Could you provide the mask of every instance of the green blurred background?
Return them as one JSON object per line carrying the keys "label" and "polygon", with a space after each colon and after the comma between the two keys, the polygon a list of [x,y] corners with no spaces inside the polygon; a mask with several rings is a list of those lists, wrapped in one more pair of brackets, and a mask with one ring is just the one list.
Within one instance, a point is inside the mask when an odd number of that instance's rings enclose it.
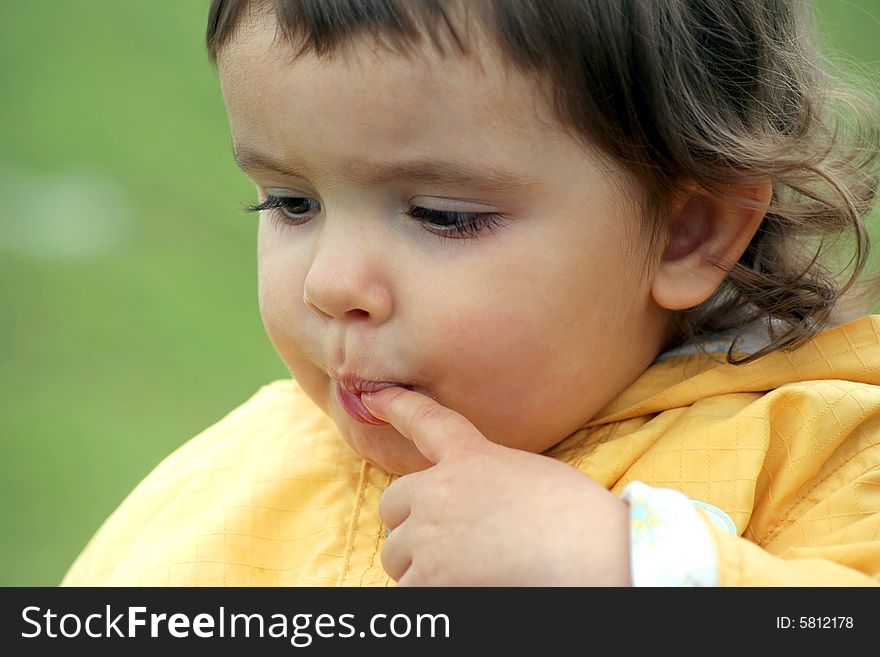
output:
{"label": "green blurred background", "polygon": [[[248,398],[260,385],[289,375],[264,334],[257,307],[255,216],[239,213],[240,203],[254,200],[253,186],[235,169],[219,85],[203,51],[203,36],[208,0],[121,1],[117,0],[0,0],[0,280],[0,509],[0,585],[55,585],[103,520],[164,456]],[[880,0],[817,0],[827,44],[850,69],[859,69],[880,84]]]}

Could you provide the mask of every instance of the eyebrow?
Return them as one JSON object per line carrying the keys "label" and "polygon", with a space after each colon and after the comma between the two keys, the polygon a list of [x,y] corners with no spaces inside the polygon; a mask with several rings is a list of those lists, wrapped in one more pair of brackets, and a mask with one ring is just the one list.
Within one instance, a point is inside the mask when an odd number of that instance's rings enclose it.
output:
{"label": "eyebrow", "polygon": [[[537,185],[539,181],[533,178],[494,168],[472,168],[454,162],[426,159],[415,159],[381,166],[372,164],[352,165],[346,168],[350,176],[365,184],[374,184],[395,180],[406,180],[453,187],[461,187],[484,191],[504,192],[517,190]],[[287,177],[307,178],[304,173],[276,160],[272,157],[249,148],[241,146],[233,149],[233,157],[237,166],[245,173],[260,170],[275,172]]]}

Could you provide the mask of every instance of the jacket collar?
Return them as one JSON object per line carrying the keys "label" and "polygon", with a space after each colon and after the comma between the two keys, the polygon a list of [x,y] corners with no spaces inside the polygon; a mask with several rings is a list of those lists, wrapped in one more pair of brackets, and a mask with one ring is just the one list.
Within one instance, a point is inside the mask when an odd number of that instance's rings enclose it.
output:
{"label": "jacket collar", "polygon": [[[726,362],[727,347],[722,340],[717,353],[667,353],[662,355],[629,386],[603,408],[581,429],[586,429],[675,408],[689,406],[702,399],[717,395],[742,392],[765,392],[795,381],[827,379],[838,379],[880,385],[880,315],[868,315],[825,330],[793,352],[776,351],[746,365],[731,365]],[[741,356],[755,352],[734,350],[735,355]]]}

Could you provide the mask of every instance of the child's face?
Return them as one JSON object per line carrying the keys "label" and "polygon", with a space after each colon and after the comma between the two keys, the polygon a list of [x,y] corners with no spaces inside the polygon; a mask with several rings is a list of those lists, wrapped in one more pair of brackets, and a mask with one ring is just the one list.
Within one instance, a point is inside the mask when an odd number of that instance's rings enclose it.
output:
{"label": "child's face", "polygon": [[[300,177],[258,166],[246,166],[261,195],[294,197],[287,211],[303,218],[301,225],[280,227],[270,217],[281,209],[263,211],[259,227],[259,294],[262,317],[274,346],[306,393],[335,420],[342,435],[361,456],[393,472],[408,473],[430,465],[411,443],[390,426],[357,422],[343,409],[333,376],[406,383],[464,415],[491,441],[534,452],[545,451],[589,420],[650,364],[660,347],[667,314],[651,298],[650,277],[639,279],[644,249],[627,247],[638,221],[625,175],[566,135],[544,109],[535,86],[515,72],[504,70],[483,50],[483,72],[474,60],[451,55],[445,60],[427,49],[424,59],[374,55],[368,41],[358,45],[359,62],[338,57],[327,63],[307,54],[291,65],[269,48],[276,27],[268,20],[244,25],[220,57],[219,68],[235,148],[241,160],[254,151],[304,175]],[[501,191],[475,185],[399,177],[367,183],[360,175],[408,160],[456,163],[481,175],[503,170],[531,183]],[[490,212],[503,216],[503,227],[453,239],[432,234],[450,220],[435,216],[420,220],[402,214],[411,206],[461,213]]]}

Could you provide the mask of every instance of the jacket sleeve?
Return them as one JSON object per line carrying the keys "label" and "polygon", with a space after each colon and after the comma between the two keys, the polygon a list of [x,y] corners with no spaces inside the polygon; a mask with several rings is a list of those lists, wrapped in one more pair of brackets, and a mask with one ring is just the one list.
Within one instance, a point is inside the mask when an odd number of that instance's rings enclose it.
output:
{"label": "jacket sleeve", "polygon": [[747,539],[725,533],[704,517],[715,545],[718,567],[718,586],[880,586],[880,467],[874,467],[836,489],[830,496],[818,499],[806,499],[802,504],[802,512],[794,519],[780,522],[782,529],[763,545]]}
{"label": "jacket sleeve", "polygon": [[737,432],[759,431],[765,426],[768,441],[757,476],[749,489],[741,488],[740,507],[731,509],[740,529],[730,536],[709,525],[717,556],[719,586],[833,586],[880,585],[880,386],[834,379],[791,383],[777,388],[749,407],[749,416],[762,420],[737,422]]}

